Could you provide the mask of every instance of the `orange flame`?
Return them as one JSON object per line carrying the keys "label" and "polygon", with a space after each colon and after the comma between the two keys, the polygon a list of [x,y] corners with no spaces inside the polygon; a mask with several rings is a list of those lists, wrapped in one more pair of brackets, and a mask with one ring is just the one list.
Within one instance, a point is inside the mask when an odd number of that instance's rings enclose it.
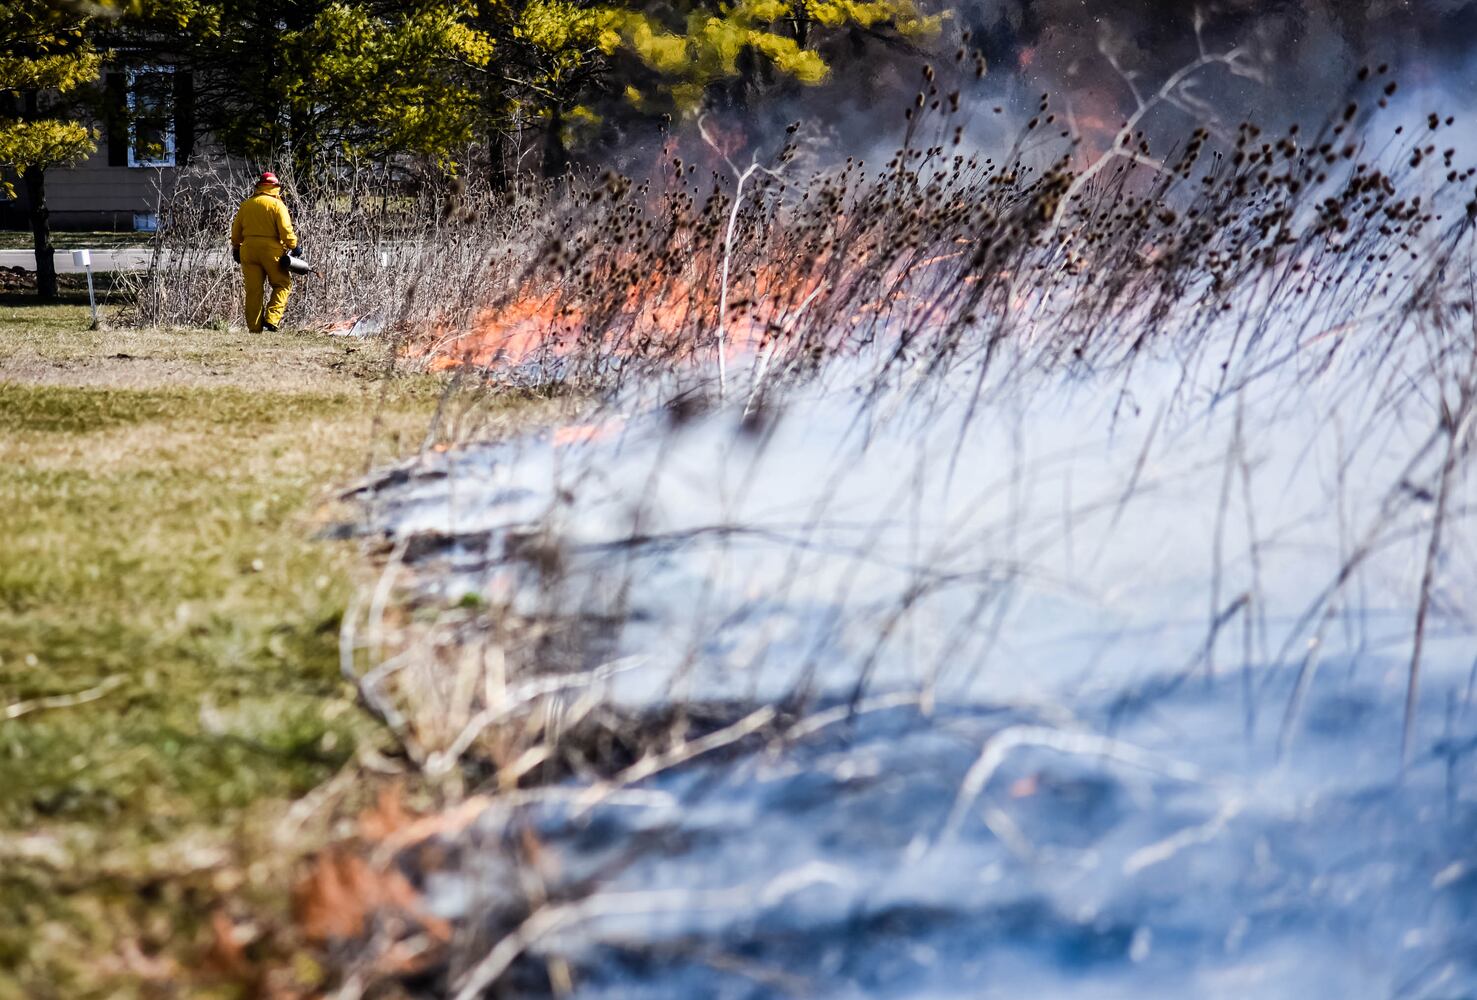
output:
{"label": "orange flame", "polygon": [[[421,339],[407,350],[412,357],[427,358],[430,371],[518,364],[546,355],[558,357],[582,349],[596,349],[603,353],[687,357],[717,348],[718,322],[716,292],[694,276],[649,274],[612,296],[614,303],[599,310],[570,300],[558,291],[542,292],[530,283],[508,301],[482,310],[467,331]],[[796,306],[818,291],[820,280],[807,274],[798,278],[767,264],[755,270],[731,290],[723,325],[726,354],[731,357],[761,349],[773,335],[784,331]]]}

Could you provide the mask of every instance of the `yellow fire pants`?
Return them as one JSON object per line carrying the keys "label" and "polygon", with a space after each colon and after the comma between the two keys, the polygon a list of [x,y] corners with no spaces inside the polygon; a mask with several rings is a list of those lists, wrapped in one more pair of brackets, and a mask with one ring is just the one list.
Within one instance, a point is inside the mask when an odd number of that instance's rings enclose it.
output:
{"label": "yellow fire pants", "polygon": [[[261,332],[264,323],[280,327],[290,293],[290,275],[279,262],[284,250],[278,241],[259,238],[246,238],[240,249],[240,259],[245,285],[245,312],[248,329],[252,332]],[[263,316],[263,280],[270,284],[272,291]]]}

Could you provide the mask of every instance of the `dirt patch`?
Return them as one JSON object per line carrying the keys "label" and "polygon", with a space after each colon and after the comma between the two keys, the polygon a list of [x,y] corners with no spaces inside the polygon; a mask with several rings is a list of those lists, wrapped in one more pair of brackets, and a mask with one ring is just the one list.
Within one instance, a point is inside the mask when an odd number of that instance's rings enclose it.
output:
{"label": "dirt patch", "polygon": [[89,334],[64,334],[30,343],[10,343],[8,352],[0,347],[0,380],[24,384],[123,389],[231,386],[247,390],[307,392],[334,391],[384,373],[386,358],[383,345],[308,334],[255,335],[242,331],[192,331],[187,334],[149,331],[111,331]]}
{"label": "dirt patch", "polygon": [[34,358],[8,359],[0,364],[0,380],[42,385],[107,388],[200,387],[229,385],[250,390],[310,391],[329,387],[343,379],[329,365],[318,363],[317,359],[287,358],[265,363],[259,358],[197,360],[119,353],[82,360]]}

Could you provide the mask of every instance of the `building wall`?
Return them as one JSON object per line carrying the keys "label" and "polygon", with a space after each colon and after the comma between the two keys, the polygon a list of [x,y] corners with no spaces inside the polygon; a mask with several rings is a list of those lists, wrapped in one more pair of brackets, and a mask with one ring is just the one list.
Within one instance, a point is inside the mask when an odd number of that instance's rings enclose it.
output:
{"label": "building wall", "polygon": [[[48,170],[46,176],[47,203],[51,211],[51,225],[54,230],[86,230],[133,231],[159,211],[160,202],[171,194],[180,176],[186,173],[198,184],[207,173],[225,177],[232,172],[245,175],[246,163],[221,156],[196,156],[185,171],[175,167],[110,167],[104,141],[100,141],[98,150],[85,161],[72,167]],[[0,204],[0,227],[28,228],[23,186],[16,183],[16,201]]]}
{"label": "building wall", "polygon": [[[121,231],[150,228],[162,202],[167,200],[184,168],[173,166],[129,166],[133,114],[132,78],[126,69],[108,69],[102,77],[108,110],[103,121],[94,124],[98,148],[85,160],[71,167],[50,169],[46,173],[46,197],[52,229],[97,229]],[[167,132],[167,158],[187,164],[191,177],[202,173],[224,174],[243,165],[217,156],[207,138],[194,135],[193,114],[193,83],[190,73],[170,73],[171,85],[166,83],[166,103],[163,119],[156,114],[154,121]],[[0,201],[0,227],[29,228],[24,185],[15,183],[16,199]],[[142,74],[157,77],[165,70],[155,67]]]}
{"label": "building wall", "polygon": [[109,165],[106,144],[103,140],[96,152],[85,161],[73,167],[48,171],[46,181],[48,203],[54,228],[95,228],[115,230],[135,230],[135,214],[151,215],[157,212],[161,196],[167,196],[173,187],[177,171],[176,167],[122,167]]}

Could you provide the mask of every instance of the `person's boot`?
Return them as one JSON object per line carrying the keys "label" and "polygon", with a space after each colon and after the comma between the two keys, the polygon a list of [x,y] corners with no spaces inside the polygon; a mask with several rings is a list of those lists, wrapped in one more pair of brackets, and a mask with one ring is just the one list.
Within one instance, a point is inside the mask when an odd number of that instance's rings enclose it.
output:
{"label": "person's boot", "polygon": [[264,330],[270,332],[279,332],[279,327],[269,322],[265,322],[263,325]]}

